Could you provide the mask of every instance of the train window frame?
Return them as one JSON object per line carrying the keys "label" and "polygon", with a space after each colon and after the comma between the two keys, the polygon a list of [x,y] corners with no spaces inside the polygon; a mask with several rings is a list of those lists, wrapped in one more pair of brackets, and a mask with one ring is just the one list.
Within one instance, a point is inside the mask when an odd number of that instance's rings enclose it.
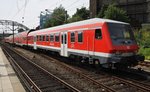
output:
{"label": "train window frame", "polygon": [[67,44],[67,34],[64,34],[64,44]]}
{"label": "train window frame", "polygon": [[43,35],[43,37],[42,41],[47,41],[45,39],[45,35]]}
{"label": "train window frame", "polygon": [[[77,36],[78,39],[78,43],[83,43],[83,31],[79,31],[77,32],[78,38]],[[80,42],[79,37],[79,33],[82,33],[82,37],[81,35],[82,40]]]}
{"label": "train window frame", "polygon": [[40,36],[40,41],[43,41],[43,35]]}
{"label": "train window frame", "polygon": [[48,43],[49,39],[49,35],[46,35],[46,40]]}
{"label": "train window frame", "polygon": [[61,44],[64,44],[63,38],[63,34],[61,34]]}
{"label": "train window frame", "polygon": [[36,35],[36,41],[38,41],[38,35]]}
{"label": "train window frame", "polygon": [[50,39],[49,37],[50,41],[50,42],[54,42],[54,34],[50,34]]}
{"label": "train window frame", "polygon": [[41,35],[39,35],[39,41],[41,41]]}
{"label": "train window frame", "polygon": [[59,33],[55,33],[55,42],[60,42],[60,34]]}
{"label": "train window frame", "polygon": [[40,41],[40,36],[38,34],[38,40],[36,41]]}
{"label": "train window frame", "polygon": [[[99,29],[95,29],[95,39],[100,40],[102,39],[102,30],[100,28]],[[100,32],[98,33],[98,32]],[[97,34],[98,34],[98,35]]]}
{"label": "train window frame", "polygon": [[[70,32],[70,41],[71,43],[75,43],[75,32]],[[74,34],[74,36],[71,35]]]}
{"label": "train window frame", "polygon": [[37,36],[33,36],[33,42],[36,42],[37,40]]}

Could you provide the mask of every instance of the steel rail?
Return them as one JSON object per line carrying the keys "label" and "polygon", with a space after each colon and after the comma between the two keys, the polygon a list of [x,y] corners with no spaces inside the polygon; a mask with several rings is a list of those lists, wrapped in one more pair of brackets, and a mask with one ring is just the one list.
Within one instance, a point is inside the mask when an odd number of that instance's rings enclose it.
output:
{"label": "steel rail", "polygon": [[[46,73],[50,76],[51,76],[61,83],[63,85],[74,92],[81,92],[81,91],[74,87],[69,84],[63,80],[62,80],[56,76],[49,72],[43,68],[32,62],[32,61],[25,57],[21,55],[17,52],[11,49],[11,50],[17,54],[22,57],[26,60],[33,64],[33,65],[37,67]],[[37,87],[37,86],[30,78],[22,69],[17,63],[16,66],[17,64],[17,68],[18,66],[20,70],[24,72],[22,73],[29,79],[29,83],[30,81],[33,86],[31,87],[34,88],[35,92],[43,92],[40,90],[41,89]],[[14,62],[15,60],[11,57],[11,58]],[[15,62],[15,63],[16,63],[17,62]]]}
{"label": "steel rail", "polygon": [[64,68],[66,68],[66,69],[79,75],[82,76],[88,80],[89,80],[95,84],[109,91],[110,92],[115,92],[118,90],[115,90],[109,87],[104,85],[104,84],[98,82],[84,74],[83,72],[68,65],[64,63],[60,62],[57,60],[46,55],[41,54],[43,57],[54,60],[55,62],[56,63],[60,65]]}
{"label": "steel rail", "polygon": [[[54,63],[56,63],[69,70],[70,71],[71,71],[80,75],[88,79],[89,80],[93,81],[93,83],[94,83],[108,89],[110,91],[115,92],[118,90],[115,90],[107,86],[105,86],[105,85],[100,83],[93,79],[89,77],[83,72],[68,65],[55,59],[43,54],[39,54],[42,55],[44,57],[52,60],[56,62]],[[114,76],[111,77],[114,79],[116,79],[127,85],[131,85],[131,86],[135,87],[144,92],[150,92],[150,88],[147,88],[143,86],[141,86],[132,82],[118,77]]]}
{"label": "steel rail", "polygon": [[[35,92],[42,92],[31,79],[15,61],[13,58],[13,57],[11,57],[11,55],[7,51],[5,48],[2,48],[4,52],[5,51],[5,53],[8,55],[9,58],[9,60],[11,64],[15,70],[15,71],[17,71],[17,73],[19,73],[19,77],[24,81],[25,84],[26,84],[26,86],[30,91],[35,91]],[[24,76],[22,77],[22,76]],[[29,83],[27,84],[27,83]],[[30,84],[28,85],[28,84]],[[29,85],[31,85],[29,86]]]}

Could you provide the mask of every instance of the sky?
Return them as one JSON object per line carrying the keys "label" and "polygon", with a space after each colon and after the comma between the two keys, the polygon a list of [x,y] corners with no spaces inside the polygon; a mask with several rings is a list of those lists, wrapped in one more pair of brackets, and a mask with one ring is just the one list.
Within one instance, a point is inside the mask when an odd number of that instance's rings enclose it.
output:
{"label": "sky", "polygon": [[0,20],[12,20],[17,22],[22,23],[26,26],[30,28],[34,28],[38,26],[39,24],[39,20],[40,12],[46,10],[44,9],[54,10],[55,8],[60,6],[61,5],[65,8],[70,16],[74,14],[76,12],[76,8],[80,8],[84,6],[85,7],[89,8],[89,0],[0,0]]}

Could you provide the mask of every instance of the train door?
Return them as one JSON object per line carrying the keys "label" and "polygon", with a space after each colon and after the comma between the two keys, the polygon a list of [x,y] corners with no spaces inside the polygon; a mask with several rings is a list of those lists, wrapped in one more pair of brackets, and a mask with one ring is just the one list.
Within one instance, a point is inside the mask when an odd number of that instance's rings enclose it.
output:
{"label": "train door", "polygon": [[35,51],[37,48],[36,43],[37,39],[35,35],[33,38],[34,47]]}
{"label": "train door", "polygon": [[94,54],[94,48],[95,50],[94,45],[94,41],[95,43],[94,38],[94,31],[88,30],[87,33],[88,34],[87,37],[87,48],[88,54],[89,56],[93,56]]}
{"label": "train door", "polygon": [[68,44],[67,39],[67,32],[61,32],[61,56],[63,56],[67,57],[68,55],[68,45],[67,42]]}

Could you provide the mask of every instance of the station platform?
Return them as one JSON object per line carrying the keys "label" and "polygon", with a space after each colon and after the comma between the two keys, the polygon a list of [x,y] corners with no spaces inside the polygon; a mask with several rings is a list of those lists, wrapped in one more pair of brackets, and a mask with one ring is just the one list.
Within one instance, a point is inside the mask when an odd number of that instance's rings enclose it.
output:
{"label": "station platform", "polygon": [[3,52],[0,46],[0,92],[26,92],[17,76],[11,66],[9,62]]}

